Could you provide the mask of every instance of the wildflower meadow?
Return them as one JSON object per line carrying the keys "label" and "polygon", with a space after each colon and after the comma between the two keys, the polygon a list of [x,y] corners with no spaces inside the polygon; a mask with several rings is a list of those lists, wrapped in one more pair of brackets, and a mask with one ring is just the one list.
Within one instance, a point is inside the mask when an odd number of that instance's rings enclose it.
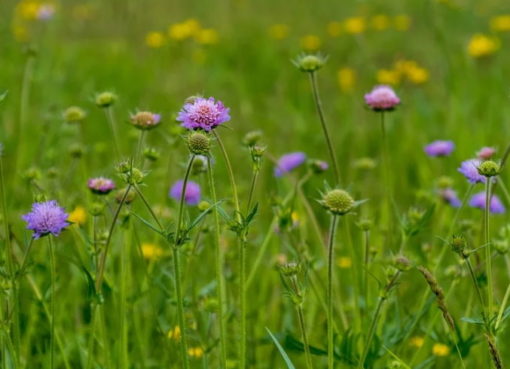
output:
{"label": "wildflower meadow", "polygon": [[505,0],[347,1],[218,0],[2,0],[0,12],[0,369],[430,369],[510,369],[510,53],[510,3]]}

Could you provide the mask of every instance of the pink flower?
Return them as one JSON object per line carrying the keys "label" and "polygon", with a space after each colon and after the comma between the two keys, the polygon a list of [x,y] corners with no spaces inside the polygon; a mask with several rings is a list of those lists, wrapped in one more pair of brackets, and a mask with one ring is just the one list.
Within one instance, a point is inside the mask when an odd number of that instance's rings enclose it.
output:
{"label": "pink flower", "polygon": [[364,98],[366,103],[372,110],[377,111],[390,111],[394,109],[400,102],[399,98],[391,87],[386,85],[380,85],[374,87],[370,93],[365,94]]}
{"label": "pink flower", "polygon": [[495,154],[496,150],[495,148],[491,147],[482,147],[477,153],[477,157],[484,160],[488,160],[489,159]]}

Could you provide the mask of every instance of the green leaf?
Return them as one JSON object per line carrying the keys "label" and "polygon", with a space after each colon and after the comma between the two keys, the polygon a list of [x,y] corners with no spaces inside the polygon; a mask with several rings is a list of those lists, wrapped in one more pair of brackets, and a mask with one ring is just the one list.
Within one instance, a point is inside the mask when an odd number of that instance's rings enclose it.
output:
{"label": "green leaf", "polygon": [[212,205],[208,208],[202,212],[196,217],[185,231],[185,234],[189,233],[196,225],[198,225],[201,220],[214,208],[220,204],[223,200],[221,200],[216,203]]}
{"label": "green leaf", "polygon": [[275,344],[283,358],[286,364],[288,369],[295,369],[295,367],[291,361],[287,354],[276,338],[266,326],[266,330]]}
{"label": "green leaf", "polygon": [[483,319],[482,318],[468,317],[462,317],[461,320],[468,323],[473,324],[483,325],[484,323]]}
{"label": "green leaf", "polygon": [[0,94],[0,102],[3,102],[7,96],[8,94],[8,90],[6,90]]}
{"label": "green leaf", "polygon": [[163,236],[165,236],[162,232],[162,231],[157,228],[148,221],[138,215],[134,212],[131,212],[131,214],[135,216],[137,218],[143,223],[150,228],[159,234]]}

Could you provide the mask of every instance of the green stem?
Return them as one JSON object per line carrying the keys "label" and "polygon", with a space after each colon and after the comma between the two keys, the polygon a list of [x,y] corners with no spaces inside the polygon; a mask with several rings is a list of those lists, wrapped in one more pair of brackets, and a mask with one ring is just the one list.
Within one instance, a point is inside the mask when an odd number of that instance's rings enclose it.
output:
{"label": "green stem", "polygon": [[254,170],[250,187],[246,211],[249,212],[250,212],[250,210],[253,198],[255,187],[258,178],[259,170],[260,169],[254,169]]}
{"label": "green stem", "polygon": [[487,314],[483,297],[473,268],[470,259],[467,257],[465,257],[466,264],[467,264],[470,275],[481,306],[482,312],[482,316],[484,323],[487,332],[490,332],[490,330],[488,318]]}
{"label": "green stem", "polygon": [[[223,255],[220,244],[220,230],[219,211],[216,205],[214,211],[214,233],[216,272],[216,276],[218,287],[218,315],[220,335],[220,368],[225,369],[226,367],[226,332],[224,314],[224,299],[225,291],[223,273]],[[208,163],[208,180],[213,204],[217,204],[217,198],[214,180],[213,169],[211,163],[211,157],[209,156],[207,161]]]}
{"label": "green stem", "polygon": [[[302,335],[303,342],[306,362],[307,366],[307,369],[313,369],[313,367],[310,349],[308,338],[306,331],[302,302],[298,302],[300,303],[296,303],[296,311],[297,309],[299,323]],[[303,297],[299,287],[296,274],[290,277],[291,286],[294,292],[300,299]]]}
{"label": "green stem", "polygon": [[333,287],[332,283],[333,275],[334,242],[337,225],[338,216],[334,214],[332,216],[330,231],[329,233],[328,250],[328,255],[327,288],[327,324],[328,354],[328,369],[334,369],[334,351],[333,328]]}
{"label": "green stem", "polygon": [[104,108],[105,109],[105,113],[111,129],[113,139],[115,154],[118,161],[121,158],[120,149],[117,131],[116,129],[116,125],[112,108],[113,107],[109,106]]}
{"label": "green stem", "polygon": [[328,128],[325,119],[323,111],[322,104],[319,93],[318,84],[315,72],[310,72],[309,75],[310,82],[312,89],[316,108],[325,138],[333,167],[335,176],[336,185],[340,185],[340,174],[338,164],[336,157]]}
{"label": "green stem", "polygon": [[50,317],[51,315],[50,324],[50,368],[53,369],[54,367],[54,361],[55,347],[54,349],[55,341],[55,294],[56,274],[56,270],[55,255],[54,248],[51,235],[49,235],[48,238],[50,258],[51,289],[50,310]]}
{"label": "green stem", "polygon": [[371,231],[367,230],[363,232],[364,237],[363,260],[363,288],[364,308],[365,312],[368,308],[368,270],[370,247],[370,232]]}
{"label": "green stem", "polygon": [[149,212],[151,216],[156,222],[161,231],[164,231],[164,229],[161,223],[148,202],[142,192],[138,187],[139,186],[135,185],[133,187],[142,200],[142,201]]}
{"label": "green stem", "polygon": [[486,254],[485,253],[486,261],[487,285],[487,313],[489,314],[486,318],[490,320],[493,309],[493,294],[492,259],[492,250],[490,242],[489,223],[489,219],[491,196],[491,179],[486,177],[485,192],[485,199],[484,222],[484,227]]}

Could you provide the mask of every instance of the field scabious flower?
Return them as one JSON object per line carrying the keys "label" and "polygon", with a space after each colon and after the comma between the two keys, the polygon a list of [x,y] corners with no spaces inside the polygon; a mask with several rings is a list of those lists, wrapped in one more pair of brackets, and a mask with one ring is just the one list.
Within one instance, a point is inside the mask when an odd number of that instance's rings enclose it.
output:
{"label": "field scabious flower", "polygon": [[62,207],[59,206],[56,200],[50,200],[50,201],[34,203],[30,212],[22,216],[22,218],[27,224],[27,229],[34,231],[33,238],[37,239],[48,234],[52,234],[57,237],[63,229],[64,229],[71,224],[67,221],[69,216]]}
{"label": "field scabious flower", "polygon": [[439,194],[442,199],[447,203],[451,205],[452,207],[457,208],[461,206],[461,201],[458,197],[457,192],[450,188],[444,188],[439,190]]}
{"label": "field scabious flower", "polygon": [[194,130],[201,129],[208,132],[221,124],[230,120],[230,114],[229,116],[230,109],[224,106],[222,102],[211,97],[207,98],[198,97],[189,102],[186,103],[178,114],[177,121],[180,121],[182,126],[190,130]]}
{"label": "field scabious flower", "polygon": [[[498,214],[505,213],[506,210],[504,206],[499,197],[493,194],[491,198],[489,209],[491,213]],[[480,192],[473,195],[469,201],[469,205],[474,208],[485,209],[485,203],[486,199],[485,196],[485,192]]]}
{"label": "field scabious flower", "polygon": [[[196,183],[192,181],[188,181],[186,187],[184,197],[185,202],[189,205],[195,205],[199,204],[201,197],[201,193],[200,186]],[[183,180],[179,180],[172,186],[169,193],[170,197],[171,197],[177,201],[180,201],[184,184]]]}
{"label": "field scabious flower", "polygon": [[364,98],[366,103],[372,110],[377,111],[389,111],[394,110],[397,105],[401,103],[399,98],[391,87],[386,85],[380,85],[374,87],[370,93],[365,94]]}
{"label": "field scabious flower", "polygon": [[277,177],[280,177],[298,167],[302,165],[306,160],[306,154],[302,152],[295,152],[283,155],[278,161],[273,174]]}
{"label": "field scabious flower", "polygon": [[90,190],[94,193],[100,195],[105,195],[112,191],[115,187],[115,183],[110,179],[103,177],[95,177],[97,178],[92,178],[88,180],[87,185]]}
{"label": "field scabious flower", "polygon": [[154,128],[160,123],[161,119],[161,115],[146,111],[141,111],[132,115],[130,119],[132,124],[137,128],[141,130],[149,130]]}
{"label": "field scabious flower", "polygon": [[427,155],[435,157],[447,156],[451,154],[454,150],[455,146],[453,142],[448,140],[437,140],[425,146],[424,151],[425,151]]}
{"label": "field scabious flower", "polygon": [[478,168],[482,162],[480,159],[468,159],[470,160],[463,161],[458,169],[459,172],[463,174],[470,183],[481,183],[486,181],[486,177],[478,173]]}
{"label": "field scabious flower", "polygon": [[486,160],[490,159],[496,152],[496,149],[492,147],[482,147],[476,154],[479,159]]}

